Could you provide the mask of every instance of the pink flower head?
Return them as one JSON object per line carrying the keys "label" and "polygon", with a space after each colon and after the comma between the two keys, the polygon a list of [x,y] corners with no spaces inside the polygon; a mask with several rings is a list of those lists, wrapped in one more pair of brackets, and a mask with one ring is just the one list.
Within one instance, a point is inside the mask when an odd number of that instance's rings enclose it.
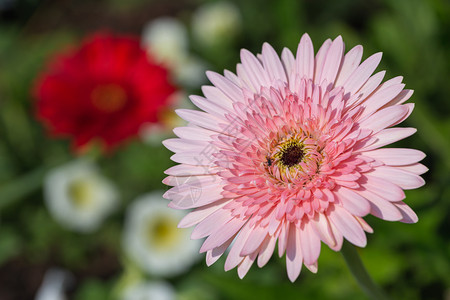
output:
{"label": "pink flower head", "polygon": [[230,251],[225,263],[225,271],[238,266],[238,274],[242,279],[256,259],[259,268],[268,262],[278,240],[278,255],[286,254],[287,273],[292,282],[298,277],[303,264],[315,273],[322,241],[335,251],[340,250],[344,239],[360,247],[366,246],[366,232],[374,232],[362,217],[370,214],[385,220],[409,223],[417,222],[417,216],[404,202],[404,189],[413,189],[424,185],[424,180],[419,176],[428,170],[419,162],[426,155],[418,150],[398,148],[379,148],[414,134],[415,128],[390,128],[405,120],[413,110],[413,104],[403,104],[414,92],[404,89],[401,76],[382,82],[385,70],[372,75],[381,60],[381,53],[376,53],[361,63],[363,48],[358,45],[344,55],[344,44],[340,35],[334,41],[326,40],[315,56],[311,38],[305,33],[299,43],[296,58],[288,49],[284,49],[280,58],[269,44],[264,44],[261,52],[256,57],[246,50],[241,51],[241,63],[237,65],[237,75],[226,70],[223,76],[213,72],[206,73],[213,86],[202,87],[205,97],[191,96],[192,102],[204,111],[180,110],[176,112],[190,123],[185,127],[175,128],[174,132],[179,138],[165,140],[164,145],[175,153],[171,159],[180,164],[167,170],[165,184],[173,186],[165,195],[174,209],[196,208],[180,222],[179,227],[196,226],[191,236],[195,239],[207,237],[201,249],[206,255],[207,265],[213,264],[230,246]]}

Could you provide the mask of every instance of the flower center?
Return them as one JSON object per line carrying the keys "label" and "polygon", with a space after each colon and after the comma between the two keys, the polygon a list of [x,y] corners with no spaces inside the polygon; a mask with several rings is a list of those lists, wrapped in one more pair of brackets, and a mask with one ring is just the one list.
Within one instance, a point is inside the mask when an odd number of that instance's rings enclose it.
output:
{"label": "flower center", "polygon": [[166,250],[174,246],[179,239],[179,232],[177,226],[178,221],[168,216],[158,217],[148,221],[146,229],[146,236],[149,246],[155,249],[162,250]]}
{"label": "flower center", "polygon": [[127,96],[125,90],[120,86],[116,84],[107,84],[103,85],[99,85],[92,91],[91,96],[92,103],[95,107],[101,111],[106,113],[110,113],[118,111],[124,107],[127,102]]}
{"label": "flower center", "polygon": [[87,209],[93,204],[94,200],[94,196],[93,185],[89,181],[82,179],[78,179],[80,180],[76,180],[69,184],[68,189],[68,194],[71,201],[76,208],[81,209]]}
{"label": "flower center", "polygon": [[286,139],[282,142],[275,148],[275,152],[273,155],[274,161],[278,163],[280,167],[285,168],[290,168],[296,166],[301,163],[305,155],[304,146],[300,138],[295,136]]}
{"label": "flower center", "polygon": [[282,164],[288,167],[291,167],[297,164],[302,160],[304,153],[302,149],[299,145],[295,144],[294,144],[292,145],[291,145],[282,153],[280,161]]}

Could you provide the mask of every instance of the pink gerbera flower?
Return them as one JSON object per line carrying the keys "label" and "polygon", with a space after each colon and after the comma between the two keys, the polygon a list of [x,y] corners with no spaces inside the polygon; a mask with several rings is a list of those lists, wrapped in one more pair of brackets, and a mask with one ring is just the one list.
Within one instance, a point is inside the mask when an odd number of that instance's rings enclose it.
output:
{"label": "pink gerbera flower", "polygon": [[416,133],[414,128],[390,128],[406,119],[413,110],[413,104],[402,104],[412,96],[412,90],[405,90],[400,76],[382,83],[385,70],[372,75],[381,60],[381,53],[376,53],[361,63],[363,46],[356,46],[344,55],[344,43],[340,36],[333,41],[326,40],[315,56],[311,38],[305,33],[299,44],[296,57],[288,49],[284,49],[280,58],[269,44],[264,44],[262,50],[256,57],[246,50],[241,51],[242,63],[237,65],[237,75],[226,70],[224,76],[211,72],[206,73],[214,86],[202,87],[205,97],[191,96],[192,102],[204,111],[178,110],[178,114],[190,123],[185,127],[176,128],[174,132],[179,138],[165,140],[164,145],[175,153],[171,158],[179,164],[167,170],[166,184],[173,186],[165,195],[174,209],[196,208],[179,223],[180,228],[196,225],[191,236],[195,239],[207,237],[201,249],[206,255],[207,265],[212,264],[232,245],[225,263],[226,270],[238,267],[238,276],[243,277],[256,259],[259,268],[267,263],[278,241],[278,255],[286,254],[287,273],[292,282],[298,277],[303,263],[312,273],[316,271],[322,241],[335,251],[340,250],[344,239],[360,247],[366,246],[366,232],[373,232],[362,217],[370,214],[385,220],[409,223],[417,222],[417,216],[404,202],[404,189],[413,189],[424,185],[424,180],[419,176],[428,170],[419,162],[425,155],[419,150],[381,147]]}

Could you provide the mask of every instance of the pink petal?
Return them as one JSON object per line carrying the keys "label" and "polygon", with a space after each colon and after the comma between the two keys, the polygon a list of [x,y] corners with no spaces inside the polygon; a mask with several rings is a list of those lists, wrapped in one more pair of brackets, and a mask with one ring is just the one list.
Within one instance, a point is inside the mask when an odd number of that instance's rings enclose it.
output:
{"label": "pink petal", "polygon": [[275,51],[272,46],[264,42],[262,50],[262,59],[264,67],[272,83],[278,80],[285,82],[287,82],[286,72],[281,62],[279,57]]}
{"label": "pink petal", "polygon": [[293,72],[293,68],[295,67],[295,58],[291,51],[287,48],[285,48],[282,50],[282,54],[281,56],[282,62],[288,76]]}
{"label": "pink petal", "polygon": [[381,219],[389,221],[396,221],[401,220],[402,216],[400,212],[392,203],[385,199],[367,190],[362,190],[357,192],[370,201],[371,209],[370,213],[375,216]]}
{"label": "pink petal", "polygon": [[343,209],[344,208],[352,214],[358,216],[363,216],[367,215],[370,211],[370,203],[363,197],[357,193],[349,189],[344,187],[340,187],[335,193],[336,196],[342,204]]}
{"label": "pink petal", "polygon": [[278,237],[278,253],[279,257],[282,257],[286,250],[287,245],[288,241],[289,231],[290,227],[290,223],[282,222],[281,226],[280,227],[280,233]]}
{"label": "pink petal", "polygon": [[415,163],[415,164],[399,166],[397,168],[419,175],[421,175],[427,172],[428,170],[429,169],[425,166],[419,163]]}
{"label": "pink petal", "polygon": [[230,210],[221,209],[214,212],[208,216],[196,226],[192,232],[191,237],[193,239],[199,239],[208,236],[214,232],[219,229],[230,221],[234,219],[234,218]]}
{"label": "pink petal", "polygon": [[413,95],[414,91],[409,89],[405,89],[407,90],[404,90],[396,97],[387,104],[386,105],[386,106],[390,106],[397,105],[401,104],[405,102]]}
{"label": "pink petal", "polygon": [[198,96],[192,95],[189,98],[195,106],[196,106],[206,112],[210,113],[210,114],[220,118],[224,118],[225,115],[230,112],[224,105],[225,102],[219,104],[212,101],[206,98]]}
{"label": "pink petal", "polygon": [[212,131],[207,129],[196,127],[178,127],[173,129],[174,133],[179,137],[183,139],[199,141],[205,141],[210,142],[212,141],[211,136],[211,135],[216,133]]}
{"label": "pink petal", "polygon": [[296,58],[296,68],[299,78],[313,78],[314,72],[314,51],[312,42],[308,34],[305,33],[302,37],[299,44],[297,51]]}
{"label": "pink petal", "polygon": [[329,225],[335,241],[335,244],[333,245],[328,244],[330,248],[335,251],[339,251],[341,249],[343,242],[343,235],[341,231],[339,230],[338,229],[329,218],[329,217],[326,216]]}
{"label": "pink petal", "polygon": [[[257,58],[246,49],[241,49],[241,57],[242,65],[245,70],[249,80],[250,80],[255,87],[270,86],[270,80],[266,72]],[[257,88],[255,92],[260,92]]]}
{"label": "pink petal", "polygon": [[376,133],[386,128],[394,125],[399,123],[409,112],[409,108],[403,105],[397,106],[388,107],[378,111],[362,121],[361,120],[360,127],[370,129],[375,133]]}
{"label": "pink petal", "polygon": [[248,237],[251,232],[249,223],[247,223],[242,229],[239,233],[234,242],[229,253],[225,262],[225,266],[224,267],[225,271],[231,270],[233,268],[237,266],[243,261],[244,257],[241,256],[240,253],[244,244]]}
{"label": "pink petal", "polygon": [[242,227],[247,221],[247,219],[242,219],[235,217],[227,223],[214,230],[205,241],[200,249],[200,253],[205,252],[214,248],[218,247],[224,243],[231,238],[233,238]]}
{"label": "pink petal", "polygon": [[257,253],[252,253],[254,254],[245,257],[243,261],[239,264],[238,269],[238,275],[240,279],[244,279],[243,278],[247,273],[254,262],[256,258]]}
{"label": "pink petal", "polygon": [[306,267],[313,273],[317,273],[318,269],[318,265],[317,261],[312,264],[305,264]]}
{"label": "pink petal", "polygon": [[401,213],[403,218],[400,221],[404,223],[414,223],[418,222],[418,218],[414,211],[407,205],[403,202],[397,202],[393,204],[399,209]]}
{"label": "pink petal", "polygon": [[386,71],[380,71],[371,76],[358,91],[356,94],[362,96],[363,98],[367,97],[379,87],[385,75]]}
{"label": "pink petal", "polygon": [[214,166],[192,165],[183,164],[179,164],[172,167],[171,167],[164,172],[165,174],[173,176],[186,176],[207,175],[211,175],[216,174],[220,171],[219,170],[218,168]]}
{"label": "pink petal", "polygon": [[346,239],[355,245],[361,247],[365,247],[366,243],[367,243],[366,236],[358,221],[348,212],[344,209],[340,207],[335,205],[333,210],[329,212],[329,218],[330,220],[342,234]]}
{"label": "pink petal", "polygon": [[363,47],[359,45],[358,45],[353,48],[344,56],[341,68],[336,79],[335,84],[336,87],[340,86],[344,85],[343,84],[354,71],[358,67],[362,57],[363,51]]}
{"label": "pink petal", "polygon": [[203,149],[205,150],[195,151],[191,151],[193,150],[182,152],[176,153],[170,157],[175,162],[185,164],[197,166],[204,166],[207,170],[209,165],[210,165],[214,162],[214,158],[201,153],[207,151],[208,147],[207,146]]}
{"label": "pink petal", "polygon": [[179,152],[183,152],[188,150],[195,151],[201,151],[204,149],[208,147],[208,143],[201,141],[189,140],[177,138],[172,138],[162,141],[163,145],[171,151],[176,153]]}
{"label": "pink petal", "polygon": [[302,266],[302,261],[303,259],[301,250],[299,229],[293,224],[290,225],[289,233],[287,241],[286,258],[286,264],[288,276],[291,282],[294,282],[300,274]]}
{"label": "pink petal", "polygon": [[322,82],[321,77],[322,73],[324,69],[324,65],[327,53],[332,43],[331,39],[327,39],[322,45],[319,49],[315,57],[315,64],[314,79],[313,83],[319,84]]}
{"label": "pink petal", "polygon": [[231,81],[223,76],[217,73],[211,71],[207,71],[206,74],[209,80],[227,96],[234,101],[241,101],[243,96],[242,91],[242,90]]}
{"label": "pink petal", "polygon": [[226,242],[222,244],[222,245],[218,247],[207,251],[206,258],[206,262],[207,266],[210,266],[218,260],[223,254],[230,245],[234,239],[235,238],[231,238]]}
{"label": "pink petal", "polygon": [[[208,100],[209,101],[220,107],[223,111],[227,111],[228,112],[233,111],[233,103],[239,99],[231,99],[226,95],[218,88],[214,86],[205,85],[201,87],[201,89],[203,93]],[[221,120],[224,118],[220,118]]]}
{"label": "pink petal", "polygon": [[328,246],[332,247],[336,246],[336,241],[335,241],[331,227],[327,218],[324,214],[319,213],[315,215],[314,219],[310,220],[311,224],[312,224],[315,231],[320,237],[322,241],[326,243]]}
{"label": "pink petal", "polygon": [[186,209],[200,207],[215,202],[215,201],[223,199],[222,193],[222,189],[217,187],[213,186],[204,187],[200,188],[194,184],[190,186],[186,185],[172,188],[166,192],[163,196],[165,199],[172,200],[168,205],[170,207],[176,209]]}
{"label": "pink petal", "polygon": [[203,186],[210,185],[211,183],[218,182],[221,180],[219,176],[215,175],[188,176],[167,176],[162,182],[167,185],[174,186],[181,186],[187,184],[201,188]]}
{"label": "pink petal", "polygon": [[382,54],[380,53],[376,53],[371,56],[364,61],[349,77],[343,85],[344,89],[345,89],[345,93],[352,93],[350,94],[356,93],[367,80],[373,73],[377,67],[381,60]]}
{"label": "pink petal", "polygon": [[387,165],[392,166],[397,166],[408,165],[416,163],[422,160],[426,155],[421,151],[413,149],[401,148],[383,148],[364,152],[364,156],[370,157],[382,162]]}
{"label": "pink petal", "polygon": [[413,189],[418,188],[424,185],[425,181],[421,177],[417,175],[400,169],[395,167],[381,166],[376,168],[368,174],[381,178],[385,179],[395,184],[404,189]]}
{"label": "pink petal", "polygon": [[180,117],[189,122],[200,127],[211,130],[217,132],[221,132],[221,128],[219,126],[220,119],[204,112],[199,111],[195,110],[185,109],[178,109],[174,111],[180,116]]}
{"label": "pink petal", "polygon": [[405,84],[398,84],[396,85],[392,85],[387,87],[383,86],[381,87],[364,101],[362,104],[365,108],[361,117],[364,117],[372,114],[378,110],[398,95],[404,88]]}
{"label": "pink petal", "polygon": [[264,240],[267,236],[267,229],[262,227],[258,225],[254,225],[256,226],[252,229],[252,231],[244,245],[242,250],[240,254],[242,256],[250,255],[251,253],[256,252],[263,242]]}
{"label": "pink petal", "polygon": [[305,223],[303,229],[304,230],[298,229],[297,230],[300,234],[300,243],[305,264],[312,264],[316,262],[318,258],[320,253],[321,243],[319,238],[313,229],[310,223]]}
{"label": "pink petal", "polygon": [[213,203],[211,204],[200,207],[189,213],[185,216],[183,218],[178,224],[178,228],[187,228],[195,225],[201,222],[205,219],[210,215],[222,208],[227,204],[233,200],[224,199]]}
{"label": "pink petal", "polygon": [[259,267],[263,267],[270,259],[273,254],[275,247],[277,238],[273,237],[267,236],[265,240],[261,246],[261,249],[258,256],[257,264]]}
{"label": "pink petal", "polygon": [[394,128],[388,128],[381,131],[373,136],[377,139],[375,143],[369,145],[364,147],[362,147],[360,151],[366,151],[376,149],[403,139],[410,136],[418,130],[414,128],[404,128],[396,127]]}
{"label": "pink petal", "polygon": [[328,52],[327,53],[323,68],[322,75],[319,82],[321,82],[324,80],[329,83],[333,83],[335,80],[343,58],[344,44],[341,36],[338,36],[333,42]]}
{"label": "pink petal", "polygon": [[362,186],[366,189],[374,193],[379,195],[388,200],[392,202],[397,201],[402,201],[405,197],[404,191],[397,185],[387,180],[377,177],[371,175],[367,175],[370,173],[365,173],[366,182]]}

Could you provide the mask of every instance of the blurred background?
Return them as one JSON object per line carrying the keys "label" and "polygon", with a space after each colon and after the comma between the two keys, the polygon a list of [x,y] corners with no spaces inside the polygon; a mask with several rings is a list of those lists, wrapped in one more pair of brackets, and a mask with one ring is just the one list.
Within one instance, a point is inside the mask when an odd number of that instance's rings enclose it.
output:
{"label": "blurred background", "polygon": [[[234,72],[241,47],[258,54],[267,40],[280,54],[283,46],[295,50],[301,35],[308,31],[317,49],[325,39],[342,35],[348,49],[359,44],[364,45],[364,59],[379,50],[384,53],[379,70],[387,70],[386,79],[402,75],[407,87],[416,91],[410,101],[416,104],[414,112],[404,125],[418,128],[418,133],[395,146],[421,149],[427,154],[424,164],[431,170],[423,176],[428,184],[418,190],[406,191],[406,201],[420,217],[417,225],[382,221],[370,216],[366,219],[376,232],[368,236],[368,246],[359,252],[370,274],[394,299],[450,299],[450,2],[446,0],[361,0],[357,1],[295,0],[262,1],[140,0],[0,0],[0,299],[75,299],[79,300],[118,299],[365,299],[340,255],[323,246],[319,261],[319,273],[313,274],[305,269],[295,283],[290,283],[286,275],[284,259],[274,257],[263,270],[254,266],[242,281],[234,271],[223,272],[223,259],[207,268],[202,254],[198,254],[199,244],[188,240],[189,232],[177,231],[176,224],[182,216],[165,209],[163,171],[172,165],[170,152],[161,145],[162,140],[171,136],[171,129],[183,123],[172,113],[176,107],[190,107],[186,94],[200,94],[200,86],[207,83],[204,70],[221,72],[226,68]],[[146,50],[166,67],[177,90],[159,121],[143,128],[138,136],[108,153],[81,153],[73,150],[69,139],[54,139],[36,117],[36,100],[32,92],[36,80],[56,54],[99,31],[136,36]]]}

